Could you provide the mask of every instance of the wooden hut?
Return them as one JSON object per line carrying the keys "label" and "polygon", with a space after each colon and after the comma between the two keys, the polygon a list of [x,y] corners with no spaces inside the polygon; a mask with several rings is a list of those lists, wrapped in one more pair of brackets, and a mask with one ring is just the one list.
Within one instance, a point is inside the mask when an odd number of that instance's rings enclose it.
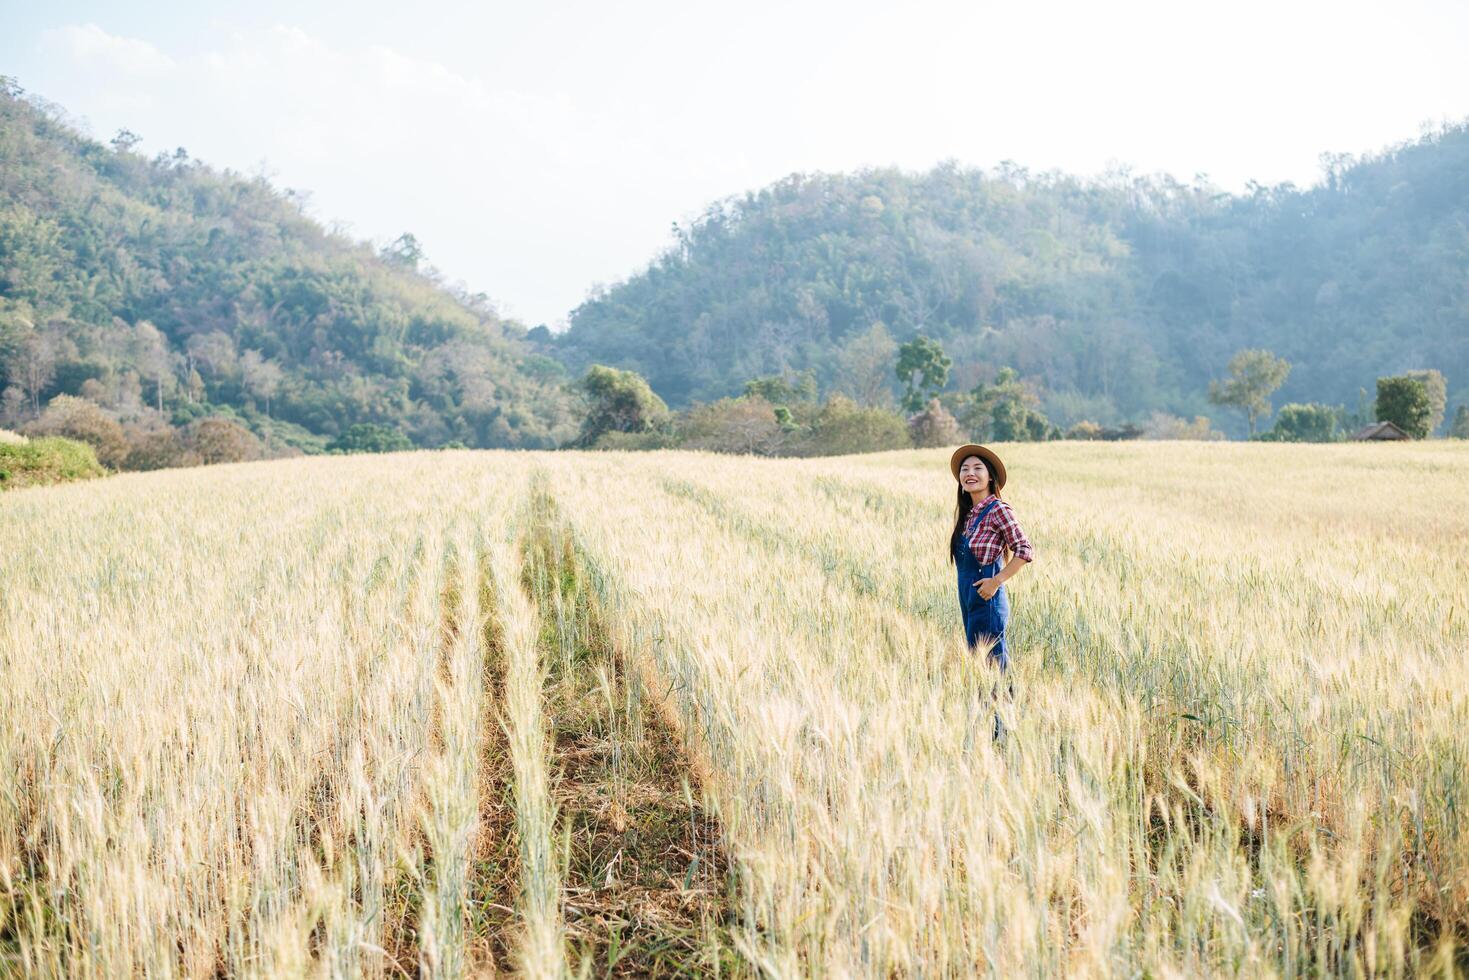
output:
{"label": "wooden hut", "polygon": [[1357,441],[1400,441],[1411,440],[1411,436],[1392,421],[1380,421],[1369,425],[1352,434],[1351,439]]}

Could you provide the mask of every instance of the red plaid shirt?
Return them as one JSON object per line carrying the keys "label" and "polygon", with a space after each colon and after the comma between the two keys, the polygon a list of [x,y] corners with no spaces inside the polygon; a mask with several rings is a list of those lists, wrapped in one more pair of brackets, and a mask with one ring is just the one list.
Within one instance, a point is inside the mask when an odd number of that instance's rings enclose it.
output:
{"label": "red plaid shirt", "polygon": [[976,520],[983,509],[984,504],[975,504],[968,515],[963,534],[975,558],[980,565],[986,565],[999,559],[1003,550],[1009,549],[1017,557],[1027,561],[1033,560],[1034,549],[1017,521],[1011,508],[1005,501],[999,499],[976,528]]}

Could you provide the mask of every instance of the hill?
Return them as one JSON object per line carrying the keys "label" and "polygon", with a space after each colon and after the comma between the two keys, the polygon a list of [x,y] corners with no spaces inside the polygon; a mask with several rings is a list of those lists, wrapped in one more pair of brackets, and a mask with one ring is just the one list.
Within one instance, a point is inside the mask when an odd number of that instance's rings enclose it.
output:
{"label": "hill", "polygon": [[939,339],[956,363],[951,388],[968,388],[1009,364],[1042,387],[1048,411],[1062,424],[1086,417],[1106,423],[1141,417],[1150,411],[1210,412],[1203,393],[1236,349],[1263,345],[1295,365],[1277,399],[1354,403],[1379,374],[1434,367],[1448,375],[1451,404],[1469,400],[1469,305],[1462,287],[1469,267],[1469,129],[1461,124],[1361,159],[1330,158],[1320,187],[1258,186],[1234,196],[1207,185],[1119,172],[1092,181],[1005,165],[991,172],[946,164],[916,175],[889,169],[842,175],[797,175],[755,192],[717,202],[687,227],[675,227],[675,243],[639,274],[593,296],[577,309],[555,348],[574,371],[596,362],[637,370],[674,406],[735,393],[749,376],[811,369],[823,387],[842,384],[843,360],[861,359],[860,338],[878,321],[900,342],[920,333]]}
{"label": "hill", "polygon": [[56,109],[5,78],[0,81],[0,378],[5,424],[22,424],[57,394],[84,395],[135,428],[158,429],[214,414],[232,415],[262,435],[311,449],[363,422],[403,431],[418,445],[552,446],[571,434],[560,364],[525,345],[522,326],[499,317],[484,297],[448,288],[424,265],[418,244],[408,235],[381,252],[327,231],[304,213],[300,196],[193,160],[183,149],[148,159],[133,151],[137,138],[124,131],[107,146],[81,135]]}

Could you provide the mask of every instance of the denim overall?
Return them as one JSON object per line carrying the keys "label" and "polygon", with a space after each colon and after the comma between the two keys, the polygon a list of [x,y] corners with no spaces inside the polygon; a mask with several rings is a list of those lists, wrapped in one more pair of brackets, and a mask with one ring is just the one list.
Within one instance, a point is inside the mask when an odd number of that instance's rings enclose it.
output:
{"label": "denim overall", "polygon": [[[1010,610],[1006,586],[1001,585],[991,600],[983,599],[975,586],[981,579],[996,577],[1002,568],[1003,549],[993,562],[981,566],[974,555],[968,538],[961,533],[954,538],[953,547],[958,579],[958,594],[967,642],[971,649],[992,640],[994,644],[989,654],[990,662],[1007,671],[1009,660],[1005,633]],[[993,498],[987,502],[973,522],[976,532],[988,513],[998,502]]]}

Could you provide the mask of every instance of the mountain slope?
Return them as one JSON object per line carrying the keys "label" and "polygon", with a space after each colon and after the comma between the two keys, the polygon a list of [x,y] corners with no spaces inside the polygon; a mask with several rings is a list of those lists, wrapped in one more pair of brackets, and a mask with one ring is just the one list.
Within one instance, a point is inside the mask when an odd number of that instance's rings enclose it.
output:
{"label": "mountain slope", "polygon": [[1235,349],[1268,346],[1296,365],[1276,404],[1286,399],[1354,403],[1381,373],[1435,367],[1448,375],[1451,402],[1469,400],[1469,132],[1460,125],[1362,160],[1337,159],[1319,188],[1254,187],[1248,195],[1227,195],[1207,186],[1119,173],[1093,182],[1006,166],[992,173],[945,164],[921,175],[879,169],[848,175],[797,175],[753,193],[715,203],[643,272],[593,297],[576,310],[557,348],[573,371],[593,361],[639,370],[673,405],[734,393],[750,375],[812,368],[824,386],[835,382],[843,348],[878,320],[901,342],[921,332],[940,339],[955,361],[953,387],[967,387],[1009,364],[1042,384],[1048,407],[1063,423],[1087,416],[1107,423],[1153,411],[1212,412],[1203,394]]}
{"label": "mountain slope", "polygon": [[28,100],[11,79],[0,84],[0,382],[10,413],[33,411],[56,393],[84,394],[125,418],[152,413],[175,423],[226,408],[260,428],[272,425],[329,438],[362,421],[403,429],[421,446],[456,440],[479,446],[549,446],[569,436],[571,424],[560,365],[526,346],[520,325],[499,318],[483,297],[453,293],[418,267],[418,252],[410,239],[383,254],[328,232],[304,214],[296,199],[265,182],[211,169],[179,151],[148,160],[133,152],[125,136],[108,147],[82,136],[41,100]]}

